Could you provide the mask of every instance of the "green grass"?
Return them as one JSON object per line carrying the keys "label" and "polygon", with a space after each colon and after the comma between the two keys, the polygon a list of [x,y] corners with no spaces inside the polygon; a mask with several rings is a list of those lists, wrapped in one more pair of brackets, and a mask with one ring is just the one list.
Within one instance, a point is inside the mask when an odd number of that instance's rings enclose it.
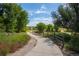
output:
{"label": "green grass", "polygon": [[28,42],[30,38],[29,37],[26,33],[8,33],[10,34],[6,33],[0,33],[0,55],[5,55],[9,53],[14,52],[19,48],[20,48],[26,44],[28,43],[26,42]]}

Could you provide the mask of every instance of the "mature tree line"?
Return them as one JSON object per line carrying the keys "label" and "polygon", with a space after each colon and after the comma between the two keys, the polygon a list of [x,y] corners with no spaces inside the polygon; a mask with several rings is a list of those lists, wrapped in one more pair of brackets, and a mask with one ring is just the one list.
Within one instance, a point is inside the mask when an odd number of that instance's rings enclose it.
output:
{"label": "mature tree line", "polygon": [[19,4],[14,4],[7,3],[3,4],[0,4],[0,31],[7,32],[19,32],[24,31],[28,22],[28,13],[24,10],[22,8]]}

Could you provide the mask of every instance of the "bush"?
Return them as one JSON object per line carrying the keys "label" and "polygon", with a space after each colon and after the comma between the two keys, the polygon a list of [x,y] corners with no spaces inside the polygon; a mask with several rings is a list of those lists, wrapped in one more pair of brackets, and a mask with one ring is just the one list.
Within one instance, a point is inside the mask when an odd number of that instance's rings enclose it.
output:
{"label": "bush", "polygon": [[6,33],[0,33],[0,55],[6,55],[8,53],[14,52],[19,48],[26,44],[30,38],[29,37],[26,33],[8,33],[10,34]]}
{"label": "bush", "polygon": [[79,35],[74,35],[70,41],[70,45],[72,49],[72,50],[79,51]]}
{"label": "bush", "polygon": [[65,33],[63,34],[64,36],[64,42],[68,43],[71,39],[71,35]]}
{"label": "bush", "polygon": [[62,36],[64,39],[65,44],[66,43],[70,41],[71,39],[71,35],[70,35],[66,33],[59,33],[61,32],[58,33],[57,31],[56,35]]}

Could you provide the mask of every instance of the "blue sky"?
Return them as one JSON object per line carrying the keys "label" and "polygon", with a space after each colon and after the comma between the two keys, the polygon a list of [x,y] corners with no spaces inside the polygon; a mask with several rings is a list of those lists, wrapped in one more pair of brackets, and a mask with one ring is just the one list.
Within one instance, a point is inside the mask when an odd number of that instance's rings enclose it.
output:
{"label": "blue sky", "polygon": [[29,24],[27,25],[31,26],[35,26],[37,23],[42,22],[46,24],[52,24],[53,20],[51,17],[51,12],[53,11],[57,11],[59,5],[60,5],[62,4],[50,3],[26,3],[24,4],[25,3],[21,4],[21,7],[28,12],[29,16]]}

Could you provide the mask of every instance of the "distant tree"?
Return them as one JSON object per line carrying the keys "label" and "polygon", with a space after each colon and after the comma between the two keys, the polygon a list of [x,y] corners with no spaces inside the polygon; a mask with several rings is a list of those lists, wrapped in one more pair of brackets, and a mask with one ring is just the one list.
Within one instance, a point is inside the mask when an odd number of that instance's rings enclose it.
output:
{"label": "distant tree", "polygon": [[49,25],[45,25],[47,26],[46,30],[48,37],[52,31],[53,32],[54,27],[53,26],[52,24],[47,24]]}
{"label": "distant tree", "polygon": [[36,27],[39,32],[39,33],[43,33],[45,31],[46,27],[47,26],[43,23],[38,23]]}
{"label": "distant tree", "polygon": [[53,30],[53,25],[52,24],[48,24],[47,26],[47,30],[45,31],[49,32],[52,32]]}

